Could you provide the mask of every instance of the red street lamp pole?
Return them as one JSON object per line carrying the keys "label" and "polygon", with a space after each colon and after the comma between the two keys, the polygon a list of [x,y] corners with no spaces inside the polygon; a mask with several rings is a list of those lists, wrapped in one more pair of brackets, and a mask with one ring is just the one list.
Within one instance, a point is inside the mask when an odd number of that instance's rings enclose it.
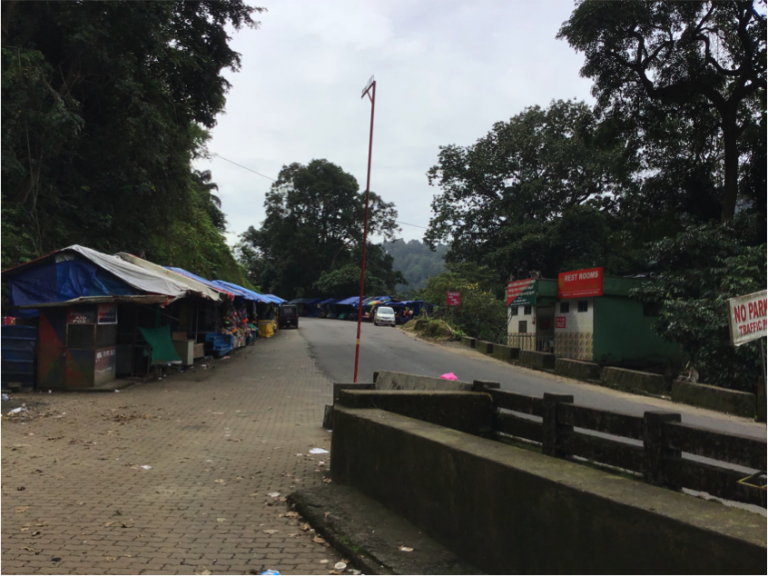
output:
{"label": "red street lamp pole", "polygon": [[364,231],[362,250],[362,258],[358,310],[357,331],[353,382],[357,383],[360,344],[362,311],[366,256],[369,198],[371,170],[372,149],[374,118],[376,82],[372,76],[362,93],[361,98],[364,98],[367,93],[372,105],[370,127],[368,161],[368,166],[365,196]]}

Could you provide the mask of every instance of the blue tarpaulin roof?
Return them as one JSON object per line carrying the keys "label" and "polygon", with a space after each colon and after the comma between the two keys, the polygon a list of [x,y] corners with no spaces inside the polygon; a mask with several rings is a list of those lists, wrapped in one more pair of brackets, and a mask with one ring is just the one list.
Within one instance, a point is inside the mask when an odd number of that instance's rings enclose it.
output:
{"label": "blue tarpaulin roof", "polygon": [[271,294],[266,294],[265,297],[272,299],[277,303],[281,304],[286,302],[286,300],[275,295]]}
{"label": "blue tarpaulin roof", "polygon": [[236,296],[233,291],[224,288],[213,283],[213,282],[192,273],[180,268],[174,267],[170,267],[166,266],[165,268],[186,276],[204,284],[214,289],[224,293],[228,294],[232,297]]}
{"label": "blue tarpaulin roof", "polygon": [[327,305],[332,304],[337,302],[337,300],[332,298],[330,298],[319,302],[319,305]]}
{"label": "blue tarpaulin roof", "polygon": [[357,305],[359,301],[359,296],[355,296],[336,302],[337,305],[348,305],[357,306]]}
{"label": "blue tarpaulin roof", "polygon": [[262,295],[240,286],[220,280],[214,280],[213,284],[231,292],[248,300],[265,303],[275,303],[274,301],[269,299]]}

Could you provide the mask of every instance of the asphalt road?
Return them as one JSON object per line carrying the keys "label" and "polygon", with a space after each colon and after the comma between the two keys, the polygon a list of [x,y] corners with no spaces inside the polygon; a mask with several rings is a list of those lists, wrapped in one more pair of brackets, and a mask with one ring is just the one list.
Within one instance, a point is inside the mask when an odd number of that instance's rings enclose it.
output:
{"label": "asphalt road", "polygon": [[[358,382],[372,382],[373,371],[386,370],[438,377],[452,371],[462,381],[482,380],[499,382],[502,389],[539,397],[545,392],[573,395],[575,404],[627,413],[641,416],[647,410],[666,410],[682,413],[682,422],[715,430],[766,439],[766,426],[747,419],[674,403],[669,401],[629,394],[549,374],[510,365],[455,343],[446,346],[436,345],[419,340],[397,328],[377,327],[363,322],[362,329]],[[301,318],[299,331],[308,343],[319,368],[334,382],[353,382],[356,327],[356,322],[323,319]]]}

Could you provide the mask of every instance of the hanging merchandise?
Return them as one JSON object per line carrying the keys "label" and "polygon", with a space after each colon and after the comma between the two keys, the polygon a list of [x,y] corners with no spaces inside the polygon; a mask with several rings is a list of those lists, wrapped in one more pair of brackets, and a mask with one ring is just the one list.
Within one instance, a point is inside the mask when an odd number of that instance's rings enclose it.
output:
{"label": "hanging merchandise", "polygon": [[234,341],[234,348],[239,348],[245,346],[252,338],[252,334],[253,330],[252,326],[249,322],[248,315],[245,308],[238,309],[233,308],[226,312],[222,320],[222,328],[221,333],[233,335]]}

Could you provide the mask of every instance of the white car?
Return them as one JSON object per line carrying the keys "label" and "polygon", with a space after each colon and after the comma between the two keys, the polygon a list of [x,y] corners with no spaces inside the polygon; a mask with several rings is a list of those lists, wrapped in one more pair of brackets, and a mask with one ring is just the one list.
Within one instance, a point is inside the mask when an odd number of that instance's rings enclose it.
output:
{"label": "white car", "polygon": [[375,326],[382,325],[390,325],[394,328],[396,323],[395,313],[393,309],[389,307],[378,307],[375,312],[373,322]]}

